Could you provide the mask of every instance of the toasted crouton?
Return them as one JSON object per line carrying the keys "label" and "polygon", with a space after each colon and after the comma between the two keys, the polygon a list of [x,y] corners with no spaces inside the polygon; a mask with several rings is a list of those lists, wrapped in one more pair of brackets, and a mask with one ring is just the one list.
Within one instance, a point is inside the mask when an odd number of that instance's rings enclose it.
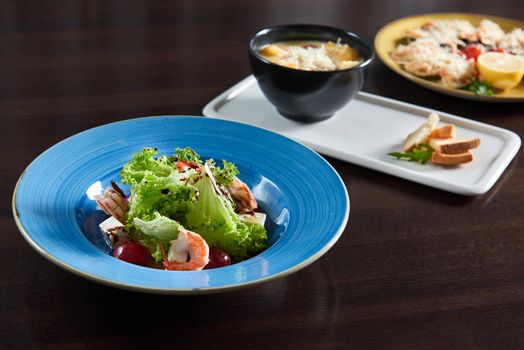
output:
{"label": "toasted crouton", "polygon": [[456,128],[454,124],[447,124],[443,126],[443,127],[435,129],[432,132],[428,137],[428,141],[435,138],[440,139],[446,139],[455,137],[456,133]]}
{"label": "toasted crouton", "polygon": [[435,128],[438,123],[439,119],[438,115],[432,112],[429,116],[426,122],[414,131],[410,133],[403,143],[403,150],[406,152],[410,151],[414,147],[427,140],[428,137]]}
{"label": "toasted crouton", "polygon": [[451,166],[456,165],[467,163],[473,161],[473,156],[471,152],[467,151],[463,153],[457,154],[445,154],[435,151],[432,154],[431,161],[436,164]]}
{"label": "toasted crouton", "polygon": [[286,50],[279,47],[275,45],[269,44],[265,46],[260,50],[260,54],[264,56],[273,57],[285,56],[289,53]]}
{"label": "toasted crouton", "polygon": [[458,154],[463,153],[480,145],[480,138],[451,138],[447,139],[434,139],[430,140],[429,145],[436,151],[445,154]]}

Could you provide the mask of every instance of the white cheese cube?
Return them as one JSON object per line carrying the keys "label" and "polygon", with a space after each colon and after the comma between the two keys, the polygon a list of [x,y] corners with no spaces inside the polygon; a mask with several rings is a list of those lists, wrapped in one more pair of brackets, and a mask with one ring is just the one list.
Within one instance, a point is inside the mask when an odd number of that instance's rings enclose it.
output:
{"label": "white cheese cube", "polygon": [[127,233],[124,232],[124,224],[115,218],[111,216],[98,225],[103,234],[104,238],[109,246],[112,248],[117,244],[125,243],[125,242],[129,241],[129,237]]}
{"label": "white cheese cube", "polygon": [[117,233],[117,231],[123,230],[124,226],[125,225],[115,218],[112,216],[100,223],[99,226],[102,232],[106,234],[113,233]]}
{"label": "white cheese cube", "polygon": [[253,224],[258,224],[264,226],[266,218],[266,214],[257,212],[253,212],[255,213],[243,214],[239,215],[239,219],[242,221]]}

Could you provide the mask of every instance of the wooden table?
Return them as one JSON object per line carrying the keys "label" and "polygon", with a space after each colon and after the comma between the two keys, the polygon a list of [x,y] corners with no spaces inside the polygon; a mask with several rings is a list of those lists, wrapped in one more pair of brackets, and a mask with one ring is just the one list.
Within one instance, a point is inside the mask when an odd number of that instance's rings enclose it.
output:
{"label": "wooden table", "polygon": [[[288,277],[232,293],[191,297],[161,296],[134,293],[99,285],[66,272],[37,254],[19,234],[11,214],[11,195],[18,177],[31,160],[58,141],[86,129],[110,122],[146,115],[177,114],[199,115],[205,103],[250,73],[245,49],[250,36],[264,26],[296,22],[325,24],[354,30],[370,41],[383,24],[403,16],[436,11],[466,11],[524,19],[524,6],[516,0],[420,1],[416,0],[318,1],[63,1],[41,2],[3,1],[0,5],[0,227],[0,349],[40,348],[80,349],[141,347],[147,349],[203,348],[248,349],[253,348],[342,349],[523,349],[524,341],[524,157],[521,150],[492,190],[474,199],[443,192],[331,158],[327,158],[343,178],[350,192],[351,210],[349,224],[339,242],[318,262]],[[441,110],[506,128],[524,136],[524,104],[475,103],[442,95],[423,89],[396,75],[377,60],[372,65],[364,91]]]}

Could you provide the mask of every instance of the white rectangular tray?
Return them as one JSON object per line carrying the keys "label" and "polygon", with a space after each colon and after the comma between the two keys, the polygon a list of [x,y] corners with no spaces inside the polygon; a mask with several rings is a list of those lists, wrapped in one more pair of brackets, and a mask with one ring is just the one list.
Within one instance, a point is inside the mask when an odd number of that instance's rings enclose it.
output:
{"label": "white rectangular tray", "polygon": [[400,151],[403,139],[426,120],[429,113],[434,110],[362,92],[331,118],[318,123],[300,123],[282,117],[263,95],[254,77],[249,76],[214,99],[204,107],[203,114],[209,117],[235,121],[257,126],[282,134],[304,144],[323,154],[429,186],[464,195],[478,195],[487,192],[494,184],[520,148],[521,141],[518,135],[508,130],[445,113],[436,111],[441,118],[441,123],[454,123],[457,127],[457,137],[481,137],[481,145],[473,151],[475,161],[458,167],[448,168],[430,164],[423,165],[396,159],[387,155],[388,152]]}

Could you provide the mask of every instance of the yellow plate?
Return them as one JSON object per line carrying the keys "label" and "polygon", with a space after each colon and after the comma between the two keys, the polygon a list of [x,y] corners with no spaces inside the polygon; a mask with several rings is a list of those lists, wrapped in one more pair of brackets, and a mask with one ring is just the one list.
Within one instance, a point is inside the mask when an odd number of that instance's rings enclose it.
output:
{"label": "yellow plate", "polygon": [[520,22],[515,20],[499,17],[479,14],[457,13],[434,13],[407,17],[394,21],[382,27],[375,37],[374,43],[376,52],[381,61],[395,72],[417,84],[429,89],[442,93],[458,97],[475,100],[498,102],[524,102],[524,81],[514,88],[503,92],[496,92],[491,96],[478,95],[464,90],[445,87],[438,83],[427,80],[416,76],[402,69],[389,55],[394,49],[398,40],[403,38],[408,30],[419,27],[429,20],[450,19],[460,19],[467,20],[475,26],[483,19],[488,19],[498,24],[506,32],[510,31],[514,28],[524,28],[524,22]]}

